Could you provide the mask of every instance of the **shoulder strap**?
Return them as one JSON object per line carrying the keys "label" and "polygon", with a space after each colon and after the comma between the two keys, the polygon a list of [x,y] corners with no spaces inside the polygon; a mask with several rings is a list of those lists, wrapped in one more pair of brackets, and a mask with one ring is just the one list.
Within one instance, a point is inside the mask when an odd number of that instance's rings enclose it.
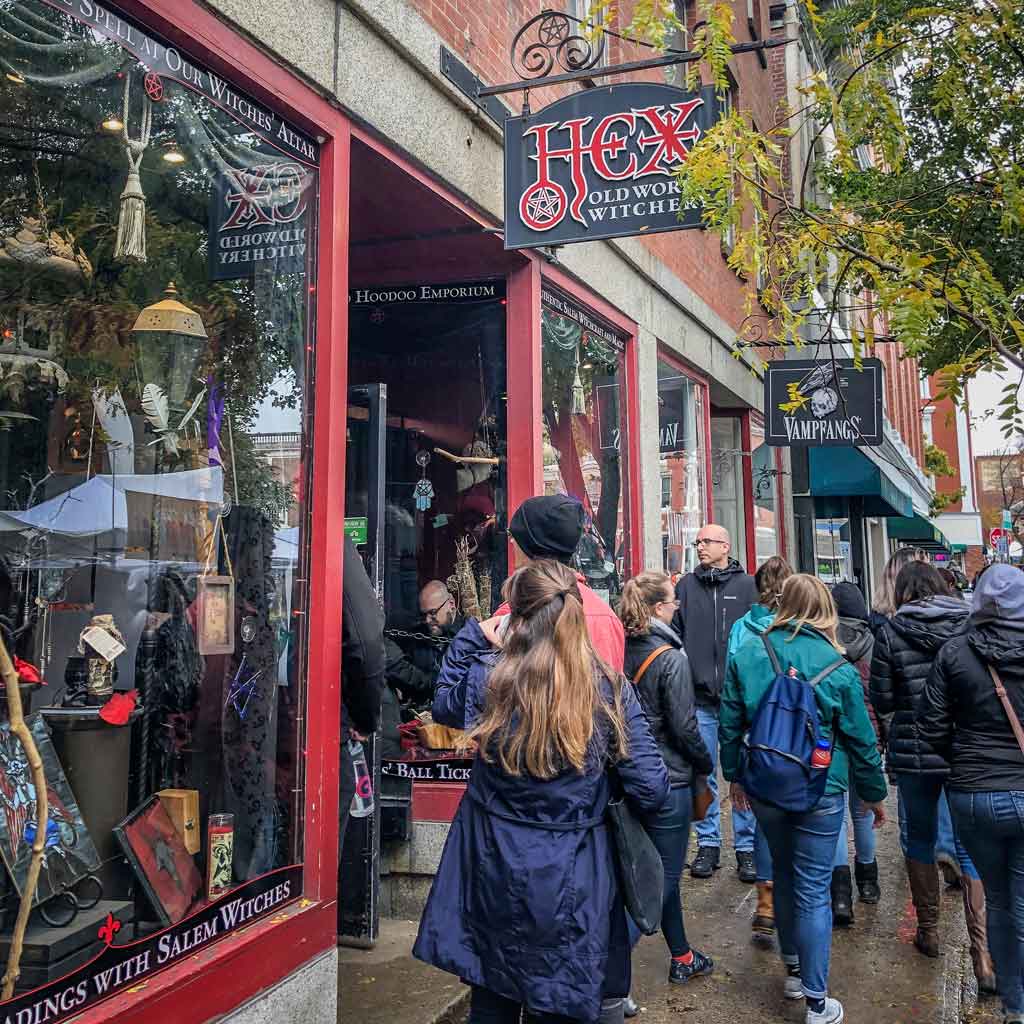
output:
{"label": "shoulder strap", "polygon": [[633,680],[633,686],[638,685],[644,674],[653,662],[662,654],[673,649],[670,644],[665,644],[658,647],[648,655],[648,657],[644,660],[635,674]]}
{"label": "shoulder strap", "polygon": [[809,681],[809,684],[812,688],[816,686],[832,673],[848,663],[846,658],[841,657],[817,674],[814,678]]}
{"label": "shoulder strap", "polygon": [[773,670],[777,676],[782,674],[782,669],[776,652],[769,640],[766,632],[761,632],[761,639],[767,651]]}
{"label": "shoulder strap", "polygon": [[1002,704],[1022,754],[1024,754],[1024,731],[1018,717],[1011,704],[1004,686],[998,674],[990,663],[987,667],[993,681],[995,690]]}

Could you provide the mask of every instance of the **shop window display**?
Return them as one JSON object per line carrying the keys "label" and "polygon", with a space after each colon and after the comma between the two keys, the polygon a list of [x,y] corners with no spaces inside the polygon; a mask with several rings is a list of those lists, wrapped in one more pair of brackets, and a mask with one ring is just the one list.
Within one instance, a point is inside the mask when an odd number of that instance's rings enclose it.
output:
{"label": "shop window display", "polygon": [[[208,893],[229,891],[302,861],[300,741],[304,659],[306,468],[316,183],[316,144],[162,41],[91,4],[27,0],[0,8],[0,341],[0,633],[32,686],[30,723],[53,741],[51,827],[56,829],[40,892],[42,921],[81,923],[98,905],[125,925],[122,939],[205,911]],[[10,853],[0,909],[9,928],[19,885],[9,868],[29,836],[34,798],[11,740],[0,722],[0,799]],[[231,829],[231,843],[219,839],[218,888],[207,880],[210,821]],[[123,853],[126,835],[153,855],[149,875]],[[182,883],[155,899],[153,879]],[[183,856],[195,868],[189,882],[175,865]],[[82,941],[97,941],[91,923]]]}
{"label": "shop window display", "polygon": [[628,533],[624,521],[625,493],[628,483],[626,445],[625,339],[590,310],[546,283],[542,291],[543,431],[543,461],[546,494],[561,493],[577,497],[584,505],[587,526],[573,561],[591,588],[609,602],[619,595],[629,571]]}
{"label": "shop window display", "polygon": [[663,359],[657,363],[658,381],[660,473],[662,480],[661,520],[664,564],[665,571],[674,574],[692,571],[698,564],[693,542],[706,520],[706,449],[704,445],[704,392],[701,386]]}

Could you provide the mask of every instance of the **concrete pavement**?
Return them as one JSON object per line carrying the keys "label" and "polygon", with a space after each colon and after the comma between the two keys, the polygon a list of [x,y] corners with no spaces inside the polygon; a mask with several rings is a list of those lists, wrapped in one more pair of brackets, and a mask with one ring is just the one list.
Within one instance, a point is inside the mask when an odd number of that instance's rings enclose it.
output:
{"label": "concrete pavement", "polygon": [[[843,1002],[849,1024],[995,1024],[1001,1020],[996,999],[976,1005],[976,990],[968,951],[960,891],[947,891],[942,906],[943,954],[937,961],[923,957],[913,946],[915,918],[902,861],[893,805],[891,819],[879,833],[878,855],[882,901],[873,908],[857,902],[853,927],[834,931],[829,992]],[[729,839],[727,835],[720,870],[708,881],[684,875],[683,888],[686,928],[691,944],[715,958],[715,974],[678,986],[667,985],[667,953],[660,934],[642,940],[634,954],[634,996],[645,1010],[640,1024],[697,1024],[735,1024],[759,1021],[803,1021],[805,1004],[782,999],[782,973],[777,953],[756,947],[750,942],[750,925],[755,899],[754,887],[739,882]]]}
{"label": "concrete pavement", "polygon": [[[915,921],[900,852],[894,805],[893,818],[879,834],[881,902],[873,908],[857,902],[854,927],[833,932],[831,994],[842,1000],[849,1024],[999,1024],[998,1000],[978,1004],[968,951],[960,892],[948,890],[943,899],[943,955],[935,961],[921,956],[912,945]],[[782,999],[782,972],[776,953],[751,945],[750,924],[755,899],[754,888],[737,879],[728,833],[719,872],[709,881],[684,876],[683,893],[687,932],[692,944],[716,959],[715,974],[678,987],[667,984],[667,953],[660,934],[642,940],[634,955],[634,996],[645,1009],[637,1024],[746,1024],[750,1022],[802,1022],[805,1004]],[[417,923],[384,919],[380,944],[372,951],[340,949],[339,1021],[351,1024],[458,1024],[466,1015],[468,992],[456,979],[412,960],[410,951]]]}

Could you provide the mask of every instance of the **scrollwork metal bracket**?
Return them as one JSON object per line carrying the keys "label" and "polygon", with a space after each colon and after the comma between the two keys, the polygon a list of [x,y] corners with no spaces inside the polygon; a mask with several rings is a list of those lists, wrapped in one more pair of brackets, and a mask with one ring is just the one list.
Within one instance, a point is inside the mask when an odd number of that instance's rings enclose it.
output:
{"label": "scrollwork metal bracket", "polygon": [[557,69],[566,73],[579,74],[598,67],[604,55],[606,38],[604,32],[598,32],[593,39],[583,33],[585,22],[567,13],[546,9],[523,25],[514,38],[510,50],[510,62],[513,69],[525,82],[544,78]]}

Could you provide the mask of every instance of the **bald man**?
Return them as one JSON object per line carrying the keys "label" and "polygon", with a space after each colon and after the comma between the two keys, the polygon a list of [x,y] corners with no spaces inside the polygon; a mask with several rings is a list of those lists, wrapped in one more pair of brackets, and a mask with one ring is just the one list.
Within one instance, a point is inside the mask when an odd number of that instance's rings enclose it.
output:
{"label": "bald man", "polygon": [[[758,598],[756,583],[731,555],[731,539],[727,530],[719,524],[708,524],[700,530],[694,543],[699,563],[695,571],[682,577],[675,588],[679,604],[672,624],[683,640],[693,675],[699,732],[717,768],[707,780],[715,798],[704,820],[696,824],[698,852],[691,865],[691,876],[701,878],[709,877],[720,867],[721,818],[717,779],[718,717],[721,690],[725,674],[728,637],[733,624],[749,611]],[[751,811],[738,811],[734,806],[732,814],[737,870],[742,881],[752,883],[756,880],[754,857],[755,820]]]}
{"label": "bald man", "polygon": [[446,584],[439,580],[433,580],[424,585],[419,594],[419,608],[428,629],[432,635],[438,636],[451,629],[456,620],[457,610],[455,601]]}

